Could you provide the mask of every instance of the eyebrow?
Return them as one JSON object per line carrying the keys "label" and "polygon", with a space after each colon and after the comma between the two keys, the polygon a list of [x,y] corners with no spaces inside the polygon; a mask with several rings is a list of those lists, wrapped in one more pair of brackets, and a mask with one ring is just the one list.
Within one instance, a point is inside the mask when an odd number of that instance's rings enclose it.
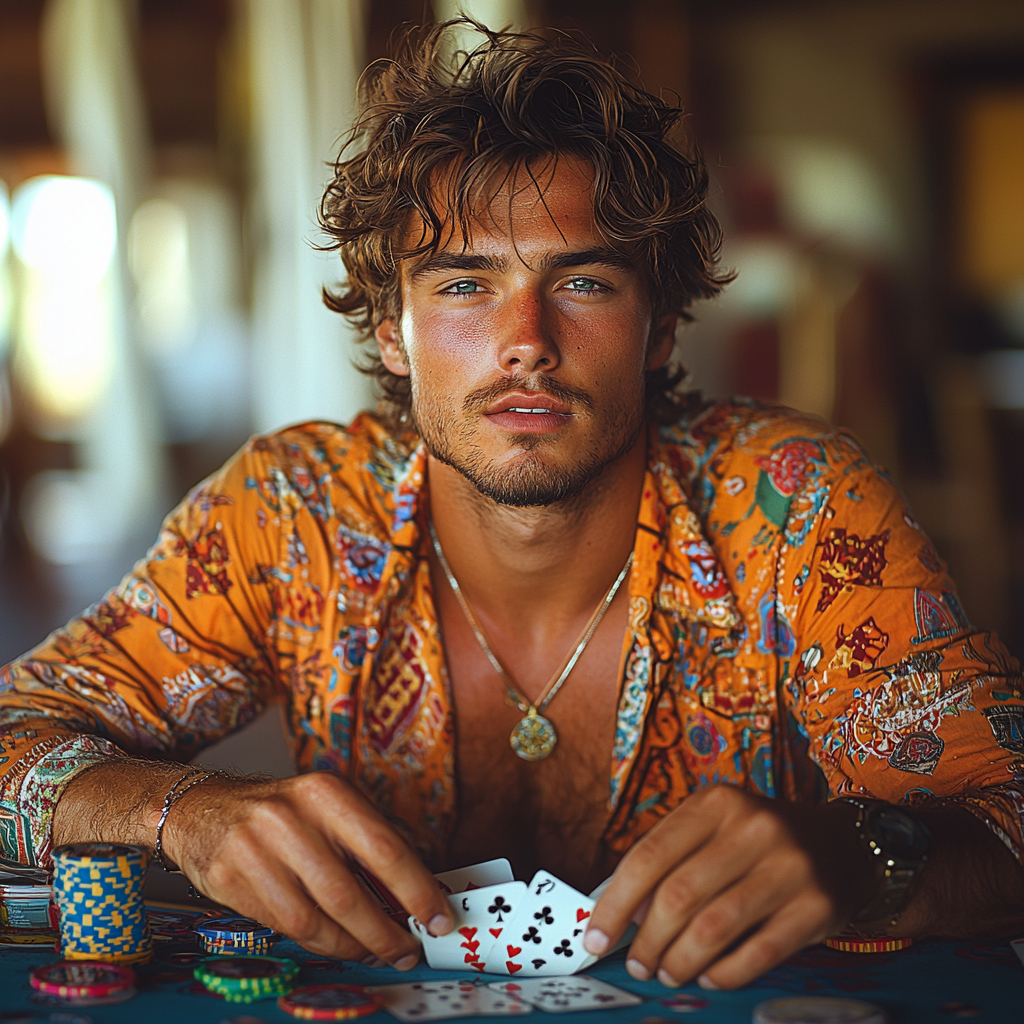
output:
{"label": "eyebrow", "polygon": [[[637,264],[626,254],[610,247],[598,246],[580,250],[550,252],[539,258],[540,271],[546,271],[591,266],[603,266],[629,273],[637,272]],[[500,273],[508,269],[509,262],[507,257],[460,253],[438,252],[413,270],[411,280],[432,274],[454,271],[486,271]]]}

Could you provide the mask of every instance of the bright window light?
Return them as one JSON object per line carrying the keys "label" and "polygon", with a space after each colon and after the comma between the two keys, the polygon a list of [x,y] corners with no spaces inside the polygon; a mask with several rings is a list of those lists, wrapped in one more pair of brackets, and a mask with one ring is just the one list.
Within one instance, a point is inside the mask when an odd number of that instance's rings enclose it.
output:
{"label": "bright window light", "polygon": [[2,261],[6,253],[9,240],[9,231],[10,223],[8,190],[5,182],[0,181],[0,261]]}
{"label": "bright window light", "polygon": [[88,179],[59,176],[44,176],[31,179],[17,188],[13,197],[11,216],[11,234],[15,250],[23,262],[47,276],[67,281],[98,282],[104,277],[116,248],[117,230],[114,199],[110,189],[102,183]]}

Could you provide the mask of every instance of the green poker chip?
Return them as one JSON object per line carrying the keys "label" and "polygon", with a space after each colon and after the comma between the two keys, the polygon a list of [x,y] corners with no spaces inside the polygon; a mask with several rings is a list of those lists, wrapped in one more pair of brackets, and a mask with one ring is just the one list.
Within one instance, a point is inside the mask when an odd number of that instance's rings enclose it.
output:
{"label": "green poker chip", "polygon": [[194,975],[208,990],[231,1002],[251,1002],[287,994],[294,989],[299,970],[297,963],[289,959],[260,956],[233,955],[207,958],[195,968]]}

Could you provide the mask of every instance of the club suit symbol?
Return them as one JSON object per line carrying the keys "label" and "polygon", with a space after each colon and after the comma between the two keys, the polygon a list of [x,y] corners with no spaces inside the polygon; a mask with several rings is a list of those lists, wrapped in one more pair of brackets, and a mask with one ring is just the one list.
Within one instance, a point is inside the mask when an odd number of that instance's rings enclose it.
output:
{"label": "club suit symbol", "polygon": [[529,941],[539,944],[541,941],[541,937],[536,927],[530,926],[525,934],[523,934],[522,938],[524,942]]}
{"label": "club suit symbol", "polygon": [[573,956],[574,952],[571,948],[569,939],[562,939],[558,946],[554,947],[553,952],[557,955],[564,955],[568,958]]}
{"label": "club suit symbol", "polygon": [[552,907],[548,906],[544,906],[539,912],[534,913],[534,919],[541,923],[549,925],[553,923],[553,918],[551,914]]}
{"label": "club suit symbol", "polygon": [[494,903],[488,907],[489,914],[497,914],[496,921],[503,922],[504,918],[502,916],[503,913],[511,913],[512,908],[501,895],[495,897]]}

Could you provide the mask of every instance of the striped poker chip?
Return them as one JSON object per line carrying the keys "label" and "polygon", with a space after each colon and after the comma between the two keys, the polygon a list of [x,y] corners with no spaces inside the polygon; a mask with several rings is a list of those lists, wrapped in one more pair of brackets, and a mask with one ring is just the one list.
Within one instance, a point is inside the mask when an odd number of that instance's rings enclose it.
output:
{"label": "striped poker chip", "polygon": [[297,1019],[318,1020],[338,1020],[353,1019],[375,1013],[380,1007],[379,998],[360,986],[337,984],[323,984],[296,989],[289,994],[279,997],[277,1006]]}
{"label": "striped poker chip", "polygon": [[298,965],[292,960],[280,958],[245,956],[209,957],[195,968],[194,975],[208,990],[232,1002],[250,1002],[286,994],[292,990],[298,973]]}
{"label": "striped poker chip", "polygon": [[816,996],[812,997],[789,997],[770,1000],[757,1005],[753,1011],[752,1024],[887,1024],[888,1019],[884,1010],[877,1005],[858,1000]]}
{"label": "striped poker chip", "polygon": [[65,999],[86,998],[103,998],[131,989],[135,983],[135,975],[131,969],[120,965],[96,961],[65,961],[38,968],[33,971],[30,979],[32,987],[45,994],[52,995]]}
{"label": "striped poker chip", "polygon": [[886,937],[870,939],[847,937],[827,938],[824,943],[829,948],[840,951],[858,953],[878,953],[893,952],[904,949],[911,945],[913,940],[909,938],[900,938]]}
{"label": "striped poker chip", "polygon": [[234,917],[223,917],[203,919],[194,926],[196,933],[206,939],[229,942],[235,945],[239,945],[262,940],[271,940],[275,934],[273,929],[265,926],[254,920],[240,916]]}

